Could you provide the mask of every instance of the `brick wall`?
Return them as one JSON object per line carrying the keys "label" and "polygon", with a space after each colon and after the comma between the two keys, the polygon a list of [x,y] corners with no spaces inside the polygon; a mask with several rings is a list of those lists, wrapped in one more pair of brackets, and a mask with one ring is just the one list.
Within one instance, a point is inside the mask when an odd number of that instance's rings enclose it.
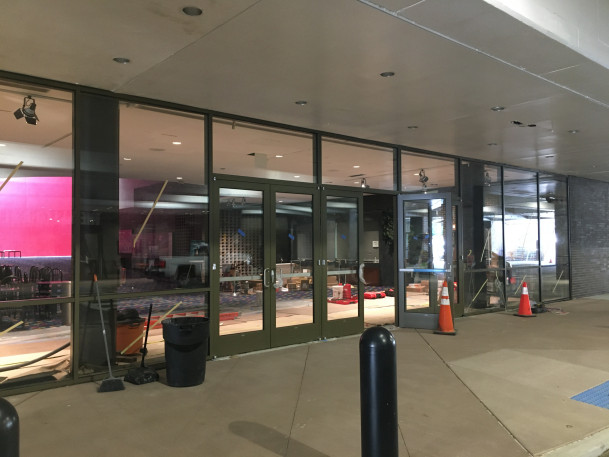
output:
{"label": "brick wall", "polygon": [[609,183],[573,177],[569,177],[569,197],[571,256],[572,286],[572,297],[576,298],[609,293]]}

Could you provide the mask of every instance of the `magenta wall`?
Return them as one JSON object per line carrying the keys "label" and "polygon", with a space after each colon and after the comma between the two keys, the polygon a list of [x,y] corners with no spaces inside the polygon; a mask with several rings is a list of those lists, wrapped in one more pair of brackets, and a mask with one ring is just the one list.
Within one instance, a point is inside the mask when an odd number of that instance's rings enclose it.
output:
{"label": "magenta wall", "polygon": [[71,256],[72,196],[72,177],[33,177],[31,178],[12,178],[0,192],[0,250],[20,250],[23,256]]}

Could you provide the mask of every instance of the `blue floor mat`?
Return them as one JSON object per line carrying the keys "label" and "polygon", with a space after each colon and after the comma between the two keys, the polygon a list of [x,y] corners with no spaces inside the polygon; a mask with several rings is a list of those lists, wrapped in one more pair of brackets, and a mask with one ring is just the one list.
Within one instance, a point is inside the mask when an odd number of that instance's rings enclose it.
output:
{"label": "blue floor mat", "polygon": [[592,388],[585,391],[570,398],[571,399],[596,406],[604,408],[609,409],[609,381]]}

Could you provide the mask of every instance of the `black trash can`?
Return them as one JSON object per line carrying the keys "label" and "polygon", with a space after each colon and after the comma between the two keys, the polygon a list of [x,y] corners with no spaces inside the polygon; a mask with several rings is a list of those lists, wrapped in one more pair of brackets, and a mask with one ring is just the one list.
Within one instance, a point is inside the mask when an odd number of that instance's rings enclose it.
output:
{"label": "black trash can", "polygon": [[162,322],[165,345],[166,373],[168,385],[174,387],[185,387],[199,385],[204,381],[208,349],[209,329],[209,319],[204,317],[178,317],[166,319]]}

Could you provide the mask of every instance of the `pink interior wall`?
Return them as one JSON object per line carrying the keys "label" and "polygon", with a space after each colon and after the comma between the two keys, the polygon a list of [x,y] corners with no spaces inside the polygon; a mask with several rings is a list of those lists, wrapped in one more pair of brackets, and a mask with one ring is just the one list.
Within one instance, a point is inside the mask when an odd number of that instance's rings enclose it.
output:
{"label": "pink interior wall", "polygon": [[23,256],[71,256],[72,196],[72,177],[43,177],[17,178],[13,177],[0,192],[0,250],[20,250]]}

